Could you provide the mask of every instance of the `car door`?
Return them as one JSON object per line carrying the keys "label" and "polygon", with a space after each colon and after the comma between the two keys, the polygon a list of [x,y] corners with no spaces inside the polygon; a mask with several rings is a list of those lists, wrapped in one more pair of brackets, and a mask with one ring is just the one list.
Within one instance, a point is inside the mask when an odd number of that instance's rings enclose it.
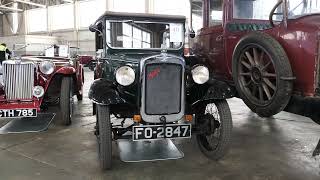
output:
{"label": "car door", "polygon": [[224,36],[223,23],[223,1],[221,0],[210,0],[210,10],[208,14],[209,16],[208,21],[209,19],[208,27],[203,30],[203,37],[206,43],[205,49],[206,49],[208,61],[213,74],[215,78],[223,80],[227,80],[229,75],[228,71],[228,67],[225,58]]}

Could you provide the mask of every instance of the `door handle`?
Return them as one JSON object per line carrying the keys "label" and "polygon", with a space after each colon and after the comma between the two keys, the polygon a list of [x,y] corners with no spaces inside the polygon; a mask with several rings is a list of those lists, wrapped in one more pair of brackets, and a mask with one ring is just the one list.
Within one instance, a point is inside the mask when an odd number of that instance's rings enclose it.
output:
{"label": "door handle", "polygon": [[223,39],[223,35],[220,35],[216,37],[216,42],[221,42]]}

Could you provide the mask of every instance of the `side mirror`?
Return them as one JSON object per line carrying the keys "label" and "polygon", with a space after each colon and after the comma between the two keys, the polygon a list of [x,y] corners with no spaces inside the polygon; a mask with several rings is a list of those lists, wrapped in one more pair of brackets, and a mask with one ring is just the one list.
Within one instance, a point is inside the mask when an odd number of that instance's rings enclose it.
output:
{"label": "side mirror", "polygon": [[193,39],[193,37],[194,39],[196,35],[193,29],[191,29],[189,33],[189,37]]}
{"label": "side mirror", "polygon": [[98,26],[94,24],[93,24],[89,26],[89,30],[92,32],[100,31],[98,29]]}

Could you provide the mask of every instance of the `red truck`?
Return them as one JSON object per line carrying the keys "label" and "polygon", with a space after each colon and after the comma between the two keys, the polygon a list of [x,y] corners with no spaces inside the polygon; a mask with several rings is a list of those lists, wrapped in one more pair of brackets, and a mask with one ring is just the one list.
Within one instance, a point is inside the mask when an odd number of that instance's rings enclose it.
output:
{"label": "red truck", "polygon": [[283,110],[310,117],[316,122],[320,123],[320,115],[316,106],[319,102],[320,92],[320,2],[309,0],[198,0],[191,0],[193,27],[198,22],[199,29],[192,49],[197,58],[206,62],[213,73],[213,78],[224,81],[235,87],[238,95],[252,111],[263,117],[269,117]]}

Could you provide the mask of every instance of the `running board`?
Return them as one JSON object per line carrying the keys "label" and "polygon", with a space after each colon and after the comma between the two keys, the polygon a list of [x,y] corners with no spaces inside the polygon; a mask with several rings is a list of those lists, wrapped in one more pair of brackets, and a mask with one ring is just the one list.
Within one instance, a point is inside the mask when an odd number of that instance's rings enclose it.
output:
{"label": "running board", "polygon": [[121,161],[126,162],[136,162],[151,161],[168,160],[179,159],[184,157],[184,155],[174,144],[171,139],[166,139],[147,141],[135,141],[124,139],[119,139],[121,140],[117,140],[118,148],[119,148],[120,156]]}
{"label": "running board", "polygon": [[6,134],[25,133],[32,133],[46,131],[51,123],[56,114],[53,113],[39,113],[37,117],[36,117],[17,118],[13,120],[8,122],[7,124],[0,128],[0,134]]}

